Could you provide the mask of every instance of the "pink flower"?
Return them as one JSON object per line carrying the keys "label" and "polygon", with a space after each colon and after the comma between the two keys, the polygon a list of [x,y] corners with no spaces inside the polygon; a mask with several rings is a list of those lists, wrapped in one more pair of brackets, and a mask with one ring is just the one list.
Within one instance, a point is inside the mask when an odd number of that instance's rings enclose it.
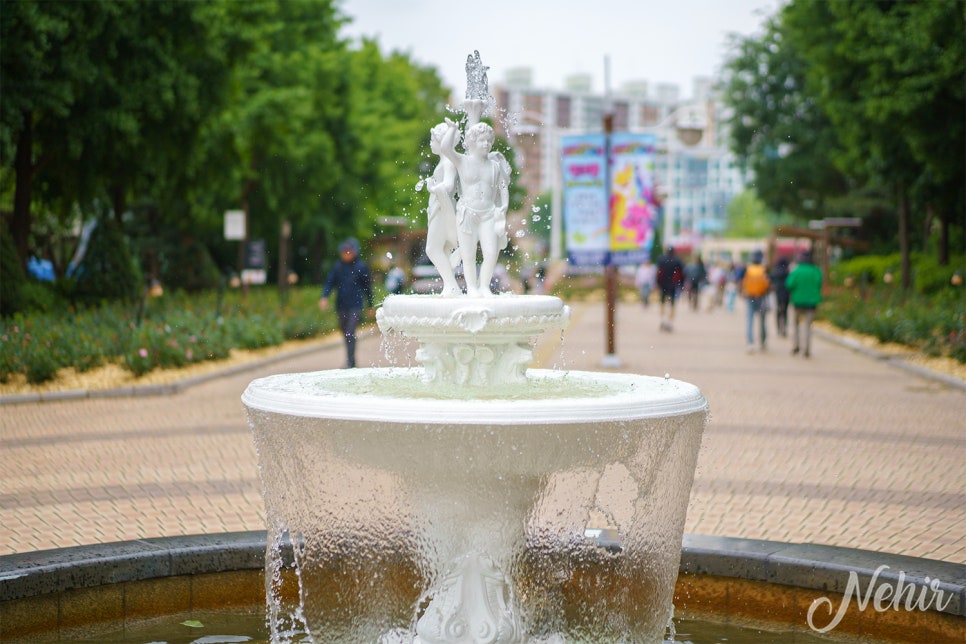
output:
{"label": "pink flower", "polygon": [[148,352],[146,348],[140,348],[138,352],[139,356],[143,358],[147,358],[148,356]]}
{"label": "pink flower", "polygon": [[193,357],[193,353],[191,349],[187,349],[185,354],[187,361],[191,361]]}

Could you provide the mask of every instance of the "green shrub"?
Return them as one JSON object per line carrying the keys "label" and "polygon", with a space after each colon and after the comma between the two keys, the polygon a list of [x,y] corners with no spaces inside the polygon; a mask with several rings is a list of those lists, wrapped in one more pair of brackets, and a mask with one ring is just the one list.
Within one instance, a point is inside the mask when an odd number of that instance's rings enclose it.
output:
{"label": "green shrub", "polygon": [[[901,259],[899,253],[881,256],[862,256],[838,263],[830,267],[829,282],[836,285],[843,285],[849,277],[857,287],[877,286],[885,283],[885,276],[888,272],[893,278],[893,284],[899,285],[901,273]],[[926,255],[919,253],[913,253],[910,258],[912,275],[916,293],[928,295],[952,288],[951,279],[956,272],[966,273],[966,256],[961,255],[952,257],[948,265],[940,266],[933,255]]]}
{"label": "green shrub", "polygon": [[24,352],[25,375],[28,383],[35,384],[39,384],[53,379],[62,366],[58,361],[56,355],[43,345],[35,343],[28,346]]}
{"label": "green shrub", "polygon": [[879,285],[871,288],[862,296],[857,289],[834,287],[827,292],[825,300],[819,310],[822,317],[837,326],[873,336],[881,342],[901,343],[935,356],[950,356],[962,362],[966,360],[966,334],[963,329],[966,324],[966,301],[961,290],[949,288],[931,295],[904,294],[894,286]]}
{"label": "green shrub", "polygon": [[834,264],[830,267],[829,282],[838,285],[844,284],[846,279],[851,278],[856,285],[861,287],[878,285],[884,283],[884,278],[887,273],[891,273],[898,284],[901,266],[901,257],[897,254],[883,256],[873,255],[862,256]]}
{"label": "green shrub", "polygon": [[[953,256],[948,265],[940,266],[933,256],[918,258],[915,267],[915,288],[917,293],[926,294],[933,294],[957,288],[952,284],[953,275],[959,271],[962,276],[966,271],[966,255]],[[959,286],[960,292],[963,286]]]}
{"label": "green shrub", "polygon": [[129,302],[136,301],[142,290],[142,276],[140,270],[131,253],[126,238],[118,224],[111,217],[101,217],[90,238],[87,249],[73,276],[74,283],[72,294],[80,301],[86,303],[97,303],[101,301],[119,299]]}
{"label": "green shrub", "polygon": [[161,263],[161,282],[168,288],[181,289],[190,292],[194,292],[218,288],[222,278],[221,274],[207,248],[200,242],[193,238],[185,238],[179,242],[168,244],[162,254]]}
{"label": "green shrub", "polygon": [[6,320],[0,336],[0,382],[7,383],[13,374],[25,373],[25,367],[23,361],[23,352],[26,341],[26,325],[22,314],[17,314]]}
{"label": "green shrub", "polygon": [[63,297],[56,284],[29,279],[23,284],[22,293],[22,312],[63,312],[68,310],[70,306],[69,301]]}
{"label": "green shrub", "polygon": [[22,290],[27,278],[20,263],[13,238],[6,230],[6,226],[0,225],[0,316],[7,317],[23,309]]}

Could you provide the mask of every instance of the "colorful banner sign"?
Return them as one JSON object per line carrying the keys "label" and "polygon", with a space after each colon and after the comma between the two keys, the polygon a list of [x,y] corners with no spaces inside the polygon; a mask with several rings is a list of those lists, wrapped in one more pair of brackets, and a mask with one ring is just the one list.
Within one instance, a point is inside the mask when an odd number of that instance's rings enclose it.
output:
{"label": "colorful banner sign", "polygon": [[603,134],[562,137],[563,187],[563,209],[568,261],[577,266],[617,264],[640,264],[649,254],[658,217],[654,194],[655,140],[653,135],[621,134],[611,135],[610,204],[608,209],[608,191],[604,185],[609,170],[605,166],[605,138]]}
{"label": "colorful banner sign", "polygon": [[603,135],[563,136],[561,148],[562,153],[563,205],[565,240],[568,262],[574,265],[603,265],[608,260],[609,234],[607,212],[607,193],[605,187],[605,144]]}
{"label": "colorful banner sign", "polygon": [[658,223],[658,209],[656,204],[654,179],[655,173],[655,148],[656,138],[652,135],[617,133],[611,136],[611,157],[612,161],[610,209],[610,260],[612,264],[640,264],[648,258],[654,239],[655,228]]}

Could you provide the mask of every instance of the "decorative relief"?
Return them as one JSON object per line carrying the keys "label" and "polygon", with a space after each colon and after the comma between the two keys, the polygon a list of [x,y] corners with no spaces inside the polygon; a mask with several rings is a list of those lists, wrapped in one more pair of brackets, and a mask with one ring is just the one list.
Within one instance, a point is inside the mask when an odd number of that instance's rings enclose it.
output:
{"label": "decorative relief", "polygon": [[515,644],[523,641],[523,629],[514,616],[511,606],[513,599],[508,597],[511,586],[506,577],[486,554],[470,553],[462,558],[445,578],[417,624],[414,644],[440,644],[456,642],[470,644]]}

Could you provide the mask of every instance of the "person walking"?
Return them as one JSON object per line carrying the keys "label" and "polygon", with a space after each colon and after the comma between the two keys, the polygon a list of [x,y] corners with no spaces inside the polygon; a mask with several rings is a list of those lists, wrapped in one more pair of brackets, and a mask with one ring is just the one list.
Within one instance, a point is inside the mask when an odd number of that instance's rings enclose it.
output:
{"label": "person walking", "polygon": [[[811,329],[817,307],[821,300],[822,272],[813,262],[811,250],[803,252],[798,263],[788,276],[786,280],[786,286],[795,311],[792,355],[797,355],[803,346],[803,357],[810,358],[810,349]],[[800,326],[803,326],[803,337],[800,336]],[[802,338],[803,344],[799,343]]]}
{"label": "person walking", "polygon": [[727,274],[723,267],[718,263],[713,263],[709,271],[708,278],[708,282],[710,286],[711,296],[709,299],[707,311],[711,313],[715,308],[723,306],[725,288],[727,281]]}
{"label": "person walking", "polygon": [[699,310],[700,296],[701,290],[708,280],[708,275],[707,270],[699,253],[695,261],[685,269],[688,282],[687,286],[690,308],[694,311]]}
{"label": "person walking", "polygon": [[644,308],[648,307],[650,295],[656,286],[657,268],[650,259],[646,259],[639,267],[635,275],[635,283],[641,298]]}
{"label": "person walking", "polygon": [[676,297],[684,281],[684,268],[682,263],[675,253],[673,246],[668,246],[664,255],[659,258],[657,265],[657,283],[660,290],[660,330],[669,332],[673,330],[673,323]]}
{"label": "person walking", "polygon": [[401,294],[406,283],[406,273],[400,266],[393,264],[386,275],[384,284],[388,293],[393,294]]}
{"label": "person walking", "polygon": [[789,259],[783,256],[778,259],[773,267],[769,276],[775,296],[776,318],[776,329],[779,337],[787,337],[788,306],[789,304],[789,293],[786,287],[786,280],[789,274]]}
{"label": "person walking", "polygon": [[329,307],[329,297],[334,289],[336,293],[336,308],[340,329],[344,336],[347,360],[346,368],[354,368],[356,364],[355,352],[356,346],[356,329],[361,320],[364,302],[368,304],[368,312],[371,318],[374,305],[369,266],[359,259],[359,243],[355,238],[348,238],[339,247],[339,259],[328,273],[319,302],[320,309],[325,312]]}
{"label": "person walking", "polygon": [[752,251],[749,262],[741,279],[741,290],[747,301],[746,335],[747,339],[747,349],[749,353],[755,352],[754,329],[755,318],[759,317],[759,344],[762,351],[766,351],[766,302],[770,287],[770,282],[763,264],[763,254],[760,250]]}
{"label": "person walking", "polygon": [[727,310],[730,314],[734,312],[741,275],[743,274],[743,267],[739,267],[736,263],[731,262],[727,271],[724,297]]}

